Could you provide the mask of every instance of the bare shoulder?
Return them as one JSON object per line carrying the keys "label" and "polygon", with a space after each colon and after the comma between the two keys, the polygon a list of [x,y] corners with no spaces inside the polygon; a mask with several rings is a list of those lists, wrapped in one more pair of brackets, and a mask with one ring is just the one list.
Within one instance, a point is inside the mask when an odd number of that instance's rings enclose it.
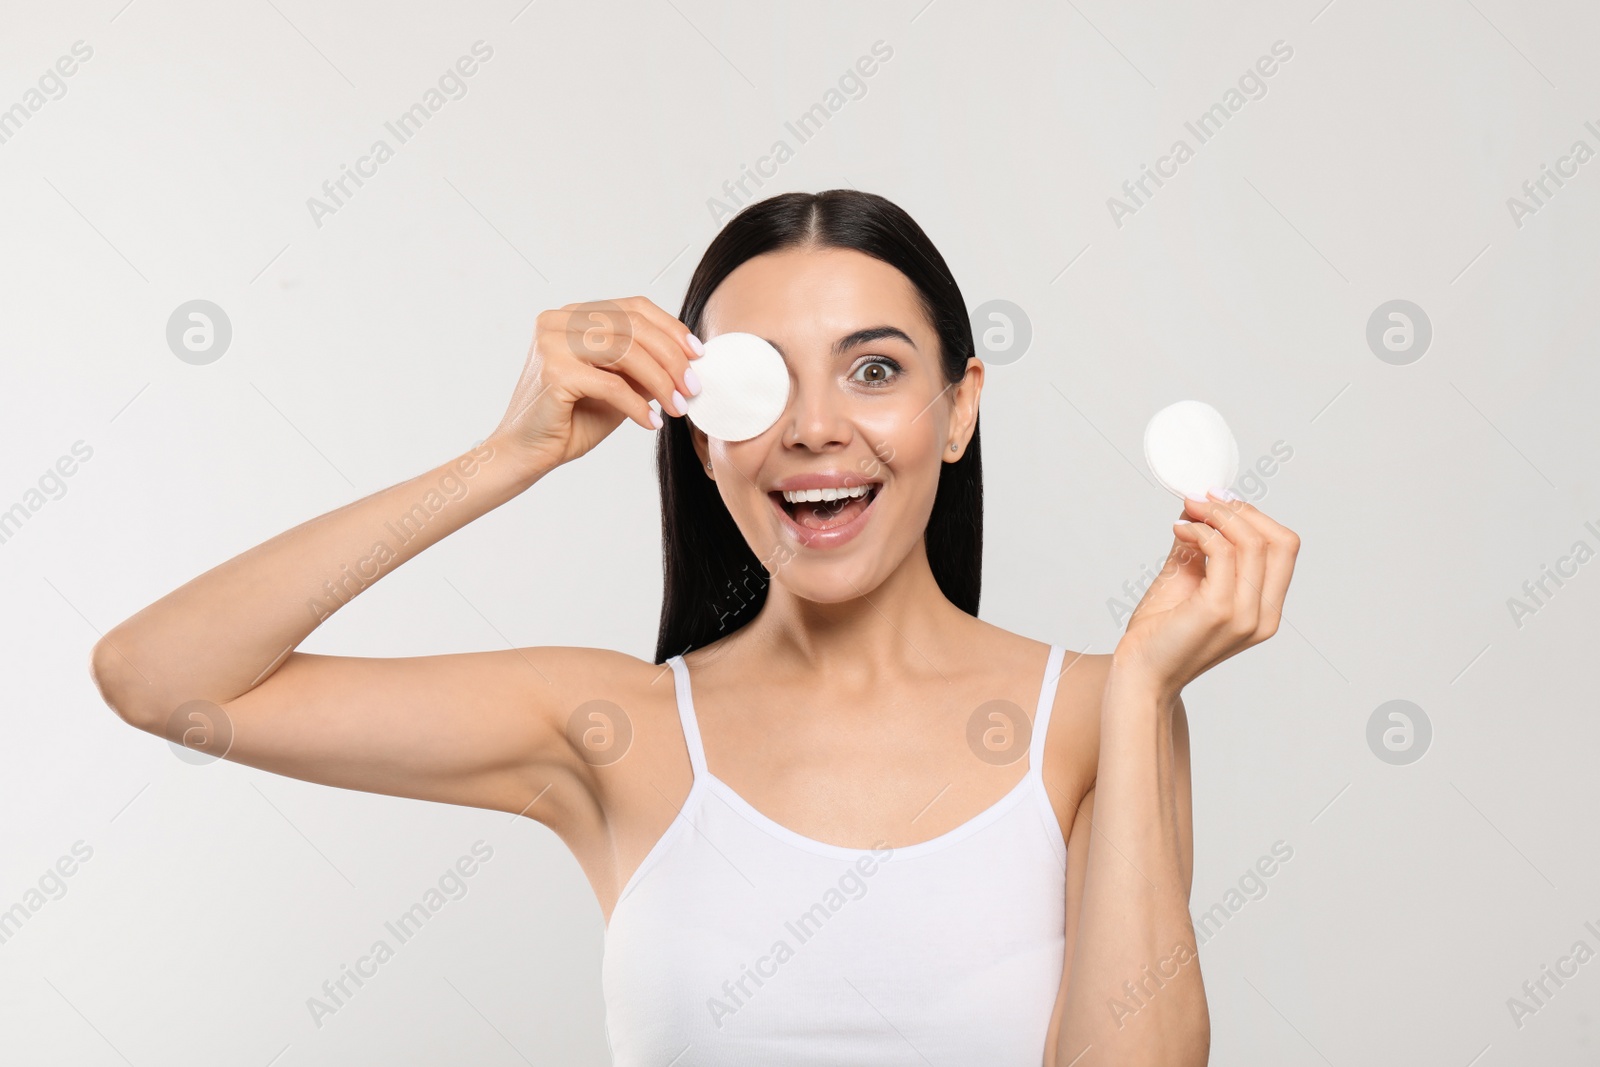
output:
{"label": "bare shoulder", "polygon": [[1084,778],[1086,786],[1092,784],[1098,759],[1101,701],[1113,659],[1111,653],[1086,653],[1069,650],[1063,660],[1061,676],[1055,696],[1050,733],[1047,739],[1047,762],[1056,762]]}
{"label": "bare shoulder", "polygon": [[[1110,669],[1111,655],[1080,652],[1067,648],[1059,669],[1047,737],[1047,752],[1061,752],[1064,748],[1063,741],[1085,729],[1092,730],[1097,743],[1100,696]],[[969,647],[975,662],[1036,678],[1052,647],[1050,643],[1012,632],[985,622],[976,621],[977,627]]]}
{"label": "bare shoulder", "polygon": [[515,650],[550,688],[551,695],[565,699],[585,693],[597,695],[622,693],[665,668],[629,654],[611,649],[579,646],[536,646]]}
{"label": "bare shoulder", "polygon": [[570,838],[563,825],[551,824],[573,846],[577,837],[594,840],[590,832],[632,820],[641,808],[653,815],[663,794],[670,796],[686,791],[692,777],[679,723],[672,667],[611,649],[549,646],[519,650],[546,681],[548,699],[541,704],[553,727],[564,733],[570,766],[587,794],[588,819],[578,818]]}
{"label": "bare shoulder", "polygon": [[1069,837],[1080,805],[1095,783],[1099,756],[1101,699],[1112,660],[1110,653],[1087,653],[1067,650],[1054,700],[1046,743],[1043,774],[1052,805],[1065,837]]}
{"label": "bare shoulder", "polygon": [[[1069,828],[1081,800],[1094,783],[1098,760],[1101,699],[1113,657],[1108,653],[1088,653],[1067,649],[1060,665],[1046,735],[1043,774],[1052,805],[1065,830]],[[1048,654],[1049,644],[991,626],[987,627],[995,633],[983,643],[994,642],[989,651],[1014,663],[1038,663]]]}
{"label": "bare shoulder", "polygon": [[497,678],[516,677],[525,702],[522,713],[540,720],[540,729],[552,736],[552,762],[528,768],[530,776],[521,789],[528,795],[519,813],[550,826],[571,845],[580,839],[591,839],[610,819],[610,803],[616,784],[639,759],[638,750],[658,748],[662,707],[672,710],[672,682],[660,683],[660,677],[671,669],[620,651],[594,647],[552,645],[509,649],[494,654],[500,670],[479,675],[476,684],[463,677],[460,683],[494,687]]}
{"label": "bare shoulder", "polygon": [[[561,837],[584,870],[607,919],[623,884],[669,825],[692,785],[693,775],[678,713],[674,675],[671,667],[612,650],[588,648],[536,649],[538,666],[549,674],[553,713],[565,737],[564,748],[576,787],[571,805],[556,797],[556,780],[526,815],[544,822]],[[547,804],[554,806],[541,818],[537,809]]]}
{"label": "bare shoulder", "polygon": [[540,703],[542,712],[566,734],[575,756],[587,767],[594,769],[615,766],[633,751],[633,741],[640,730],[653,731],[665,713],[676,723],[674,691],[671,668],[617,650],[572,646],[544,646],[516,650],[543,681],[546,697]]}

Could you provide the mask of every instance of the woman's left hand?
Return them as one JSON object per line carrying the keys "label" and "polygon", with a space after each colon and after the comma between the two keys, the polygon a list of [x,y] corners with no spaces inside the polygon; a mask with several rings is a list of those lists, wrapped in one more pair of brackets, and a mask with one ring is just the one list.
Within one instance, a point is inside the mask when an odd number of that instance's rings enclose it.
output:
{"label": "woman's left hand", "polygon": [[1175,696],[1187,683],[1216,664],[1276,633],[1301,539],[1245,501],[1222,501],[1214,497],[1207,501],[1186,500],[1183,514],[1193,521],[1176,525],[1173,549],[1161,571],[1135,609],[1113,655],[1113,675],[1137,678],[1163,694]]}

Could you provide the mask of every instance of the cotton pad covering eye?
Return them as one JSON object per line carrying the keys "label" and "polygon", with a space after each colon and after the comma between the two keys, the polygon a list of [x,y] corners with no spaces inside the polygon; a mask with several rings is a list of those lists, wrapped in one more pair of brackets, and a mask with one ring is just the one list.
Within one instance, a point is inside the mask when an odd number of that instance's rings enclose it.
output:
{"label": "cotton pad covering eye", "polygon": [[685,400],[685,411],[690,420],[711,438],[735,442],[759,436],[774,424],[787,406],[790,384],[788,368],[779,352],[765,339],[750,333],[721,333],[704,343],[704,354],[690,363],[701,383],[701,392]]}
{"label": "cotton pad covering eye", "polygon": [[1196,500],[1207,500],[1207,490],[1228,488],[1237,476],[1239,457],[1238,446],[1225,420],[1217,410],[1204,402],[1185,399],[1159,410],[1150,420],[1144,432],[1144,451],[1147,464],[1159,483],[1175,495]]}

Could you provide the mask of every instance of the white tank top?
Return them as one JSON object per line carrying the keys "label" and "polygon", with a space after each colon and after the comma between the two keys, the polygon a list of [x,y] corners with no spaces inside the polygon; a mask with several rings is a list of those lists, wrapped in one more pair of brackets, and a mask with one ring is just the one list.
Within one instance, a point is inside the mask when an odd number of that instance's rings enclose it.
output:
{"label": "white tank top", "polygon": [[682,808],[623,888],[606,930],[602,974],[608,1042],[616,1067],[743,1067],[759,1064],[1039,1067],[1063,971],[1066,847],[1041,774],[1045,739],[1065,648],[1052,645],[1032,722],[1026,774],[1007,794],[967,822],[930,840],[897,848],[854,849],[810,839],[766,817],[707,769],[693,706],[688,669],[680,656],[671,657],[677,704],[694,780]]}

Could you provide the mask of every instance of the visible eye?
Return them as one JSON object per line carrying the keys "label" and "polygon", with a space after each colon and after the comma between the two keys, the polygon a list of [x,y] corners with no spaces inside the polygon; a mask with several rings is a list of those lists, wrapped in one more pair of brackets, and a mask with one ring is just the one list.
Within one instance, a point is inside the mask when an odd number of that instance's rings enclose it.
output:
{"label": "visible eye", "polygon": [[[882,387],[889,383],[904,370],[898,362],[887,356],[874,356],[858,365],[852,375],[852,379],[872,387]],[[865,371],[870,373],[868,378],[855,377]]]}

